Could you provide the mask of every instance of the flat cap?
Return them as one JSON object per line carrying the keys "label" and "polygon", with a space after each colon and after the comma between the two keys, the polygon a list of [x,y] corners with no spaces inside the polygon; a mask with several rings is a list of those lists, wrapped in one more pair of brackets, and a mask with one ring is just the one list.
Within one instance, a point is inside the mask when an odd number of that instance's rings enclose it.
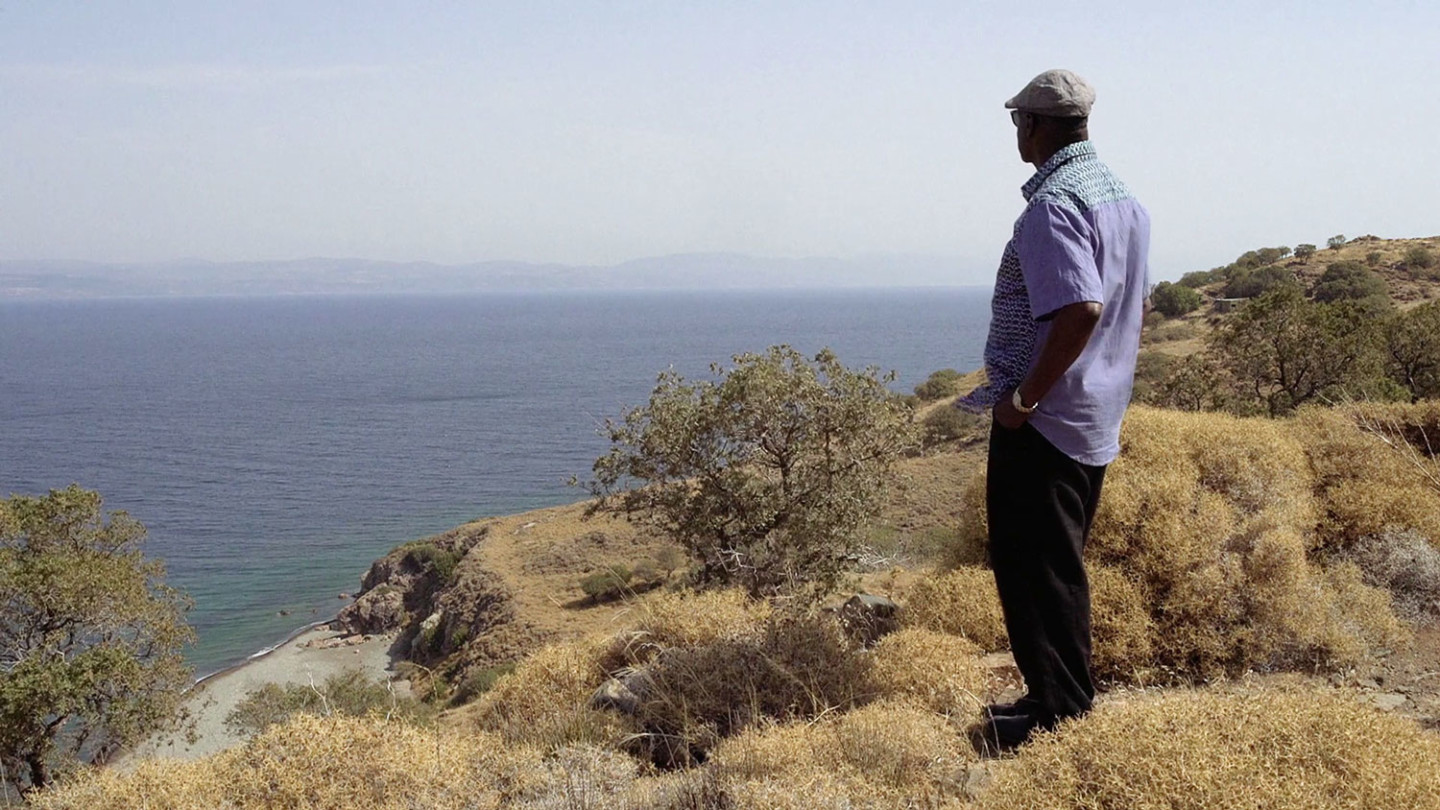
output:
{"label": "flat cap", "polygon": [[1081,117],[1088,116],[1095,100],[1095,90],[1083,78],[1068,70],[1055,69],[1043,72],[1030,81],[1019,93],[1005,103],[1006,108],[1043,115],[1059,117]]}

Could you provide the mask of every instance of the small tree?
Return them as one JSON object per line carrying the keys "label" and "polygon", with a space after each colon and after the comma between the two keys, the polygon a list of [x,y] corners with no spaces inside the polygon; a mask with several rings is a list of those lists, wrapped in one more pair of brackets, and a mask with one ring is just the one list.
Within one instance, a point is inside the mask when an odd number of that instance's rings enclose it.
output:
{"label": "small tree", "polygon": [[1408,391],[1413,400],[1440,396],[1440,302],[1430,302],[1407,312],[1393,314],[1385,323],[1383,332],[1387,375]]}
{"label": "small tree", "polygon": [[1308,301],[1297,288],[1286,285],[1251,302],[1207,337],[1212,352],[1246,397],[1272,416],[1279,416],[1326,393],[1345,388],[1364,388],[1378,377],[1379,352],[1374,337],[1372,312],[1351,302],[1327,304]]}
{"label": "small tree", "polygon": [[1168,282],[1159,282],[1152,291],[1151,300],[1155,309],[1167,317],[1178,317],[1193,311],[1199,308],[1203,300],[1200,294],[1193,288]]}
{"label": "small tree", "polygon": [[1327,239],[1327,247],[1332,250],[1337,250],[1347,244],[1347,238],[1343,235],[1338,234]]}
{"label": "small tree", "polygon": [[0,762],[24,791],[45,787],[56,771],[84,759],[103,761],[115,750],[175,721],[183,690],[191,684],[191,672],[181,657],[182,647],[194,638],[183,617],[191,602],[164,582],[164,564],[144,557],[140,549],[145,527],[121,511],[102,516],[100,495],[73,485],[43,497],[15,496],[0,501],[0,735]]}
{"label": "small tree", "polygon": [[1316,252],[1317,248],[1314,244],[1305,243],[1296,246],[1294,249],[1294,254],[1296,258],[1305,259],[1311,256]]}
{"label": "small tree", "polygon": [[620,421],[606,423],[612,450],[597,460],[589,490],[598,497],[589,510],[621,513],[664,530],[699,560],[694,577],[701,583],[737,583],[757,597],[804,589],[817,596],[836,588],[863,539],[858,530],[881,510],[892,463],[918,444],[918,432],[908,408],[885,388],[894,375],[880,377],[874,368],[859,373],[845,368],[828,349],[810,361],[786,345],[735,357],[732,368],[711,367],[719,381],[688,382],[674,372],[662,373],[647,405],[630,410]]}

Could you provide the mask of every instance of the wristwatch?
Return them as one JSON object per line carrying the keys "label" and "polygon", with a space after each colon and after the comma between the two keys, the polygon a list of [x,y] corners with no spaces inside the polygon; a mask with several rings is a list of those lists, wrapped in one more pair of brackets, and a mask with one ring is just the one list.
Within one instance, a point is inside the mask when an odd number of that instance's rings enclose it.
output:
{"label": "wristwatch", "polygon": [[1019,413],[1028,415],[1033,413],[1038,408],[1039,402],[1037,401],[1034,405],[1026,406],[1023,401],[1019,388],[1017,387],[1013,392],[1011,400],[1013,406]]}

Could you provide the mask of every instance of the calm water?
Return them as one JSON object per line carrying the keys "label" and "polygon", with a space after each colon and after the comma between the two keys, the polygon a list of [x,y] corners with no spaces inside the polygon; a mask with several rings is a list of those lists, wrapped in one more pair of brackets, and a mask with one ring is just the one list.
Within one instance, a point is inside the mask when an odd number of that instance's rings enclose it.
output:
{"label": "calm water", "polygon": [[785,341],[810,354],[829,345],[848,366],[874,365],[898,371],[897,390],[908,390],[936,368],[978,366],[988,315],[988,290],[961,289],[738,293],[516,294],[456,297],[190,299],[0,303],[0,493],[39,493],[75,482],[103,493],[108,509],[126,509],[149,527],[148,553],[167,559],[170,580],[197,601],[190,618],[201,638],[189,657],[202,673],[240,660],[307,621],[332,617],[372,559],[400,542],[438,532],[467,520],[574,501],[580,495],[563,483],[572,473],[583,477],[604,445],[595,431],[600,421],[646,399],[658,371],[671,365],[687,376],[705,375],[711,362]]}

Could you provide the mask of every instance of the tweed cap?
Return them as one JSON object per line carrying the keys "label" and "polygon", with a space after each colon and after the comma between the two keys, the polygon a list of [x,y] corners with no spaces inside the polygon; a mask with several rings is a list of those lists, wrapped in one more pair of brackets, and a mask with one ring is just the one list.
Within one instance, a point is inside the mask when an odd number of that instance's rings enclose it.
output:
{"label": "tweed cap", "polygon": [[1062,117],[1087,117],[1095,100],[1095,90],[1083,78],[1067,70],[1055,69],[1043,72],[1030,81],[1019,93],[1005,103],[1005,108],[1043,115]]}

